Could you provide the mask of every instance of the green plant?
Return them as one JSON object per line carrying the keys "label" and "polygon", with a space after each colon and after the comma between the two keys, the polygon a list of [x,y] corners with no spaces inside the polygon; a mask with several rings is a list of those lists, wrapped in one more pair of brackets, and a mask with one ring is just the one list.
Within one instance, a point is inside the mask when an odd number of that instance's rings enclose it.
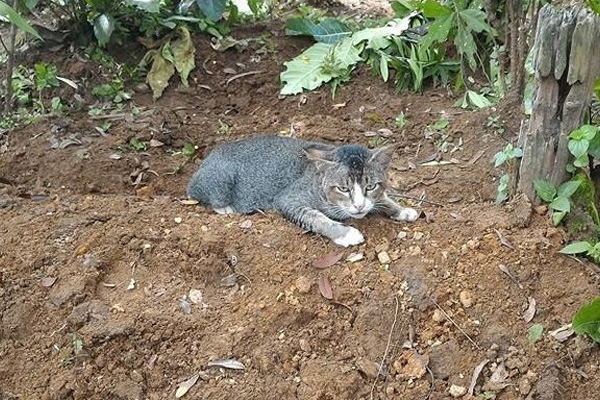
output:
{"label": "green plant", "polygon": [[493,129],[496,135],[500,136],[505,133],[506,128],[505,127],[503,123],[499,121],[500,116],[491,117],[493,116],[488,116],[486,121],[485,126]]}
{"label": "green plant", "polygon": [[569,244],[561,249],[559,252],[563,254],[572,255],[584,253],[588,257],[594,261],[595,263],[600,264],[600,242],[581,241],[577,241]]}
{"label": "green plant", "polygon": [[405,115],[403,111],[402,111],[396,116],[395,120],[396,126],[399,129],[403,129],[406,124],[407,121]]}
{"label": "green plant", "polygon": [[130,139],[130,145],[133,150],[138,151],[144,151],[148,149],[148,142],[140,140],[140,139],[134,137]]}
{"label": "green plant", "polygon": [[219,119],[218,121],[219,125],[219,127],[217,130],[217,134],[222,135],[227,135],[231,132],[232,128],[228,123],[224,122]]}
{"label": "green plant", "polygon": [[597,298],[580,308],[578,312],[575,315],[572,322],[573,329],[577,334],[581,335],[585,334],[591,337],[595,342],[600,343],[600,297]]}
{"label": "green plant", "polygon": [[544,201],[548,203],[549,207],[552,211],[552,220],[554,225],[558,225],[571,210],[571,198],[579,187],[581,183],[580,181],[570,180],[557,187],[551,182],[547,180],[535,180],[534,185],[537,195]]}
{"label": "green plant", "polygon": [[122,79],[117,77],[109,83],[102,84],[93,88],[92,90],[92,94],[97,97],[103,100],[107,100],[116,103],[121,103],[131,99],[132,95],[130,92],[126,91],[124,87],[124,83]]}
{"label": "green plant", "polygon": [[590,162],[590,156],[596,159],[600,159],[600,135],[598,135],[599,127],[592,125],[583,125],[578,129],[573,131],[569,136],[568,148],[570,152],[575,158],[572,164],[567,165],[567,170],[570,172],[574,172],[578,168],[584,168],[588,166]]}
{"label": "green plant", "polygon": [[[523,157],[523,152],[521,148],[516,148],[509,142],[502,151],[498,152],[494,155],[494,165],[496,169],[506,164],[510,164],[507,169],[515,169],[515,164],[517,159]],[[499,180],[497,191],[496,203],[499,204],[506,200],[509,196],[511,192],[511,175],[505,171]]]}

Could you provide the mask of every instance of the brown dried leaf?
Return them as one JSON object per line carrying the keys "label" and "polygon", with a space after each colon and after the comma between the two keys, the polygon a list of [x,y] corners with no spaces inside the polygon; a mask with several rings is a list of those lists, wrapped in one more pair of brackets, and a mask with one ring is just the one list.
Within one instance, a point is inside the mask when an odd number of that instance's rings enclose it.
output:
{"label": "brown dried leaf", "polygon": [[186,394],[190,389],[192,387],[195,385],[200,376],[200,374],[198,373],[187,380],[179,384],[177,389],[175,395],[176,398],[180,398]]}
{"label": "brown dried leaf", "polygon": [[327,276],[322,274],[319,278],[318,283],[319,290],[322,296],[328,300],[332,300],[333,298],[333,293],[331,285],[329,280]]}
{"label": "brown dried leaf", "polygon": [[478,378],[482,371],[485,366],[490,360],[486,359],[483,361],[475,367],[472,377],[468,392],[469,395],[473,395],[474,389],[477,383]]}
{"label": "brown dried leaf", "polygon": [[43,278],[40,280],[40,284],[42,287],[49,288],[56,282],[57,278],[53,277],[45,277],[47,278]]}
{"label": "brown dried leaf", "polygon": [[200,202],[194,199],[183,199],[185,200],[180,200],[180,203],[184,205],[196,205]]}
{"label": "brown dried leaf", "polygon": [[533,297],[529,297],[528,300],[528,307],[525,311],[523,315],[523,317],[524,321],[528,323],[532,321],[535,315],[536,311],[536,301]]}
{"label": "brown dried leaf", "polygon": [[326,256],[321,259],[313,261],[312,265],[313,265],[314,268],[323,269],[330,267],[334,265],[339,261],[341,260],[343,256],[343,252],[341,252],[337,254],[331,254]]}

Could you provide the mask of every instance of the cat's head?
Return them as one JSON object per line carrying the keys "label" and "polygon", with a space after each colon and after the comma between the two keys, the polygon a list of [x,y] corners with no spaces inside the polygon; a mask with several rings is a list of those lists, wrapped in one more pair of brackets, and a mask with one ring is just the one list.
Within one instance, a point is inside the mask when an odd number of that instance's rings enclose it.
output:
{"label": "cat's head", "polygon": [[386,172],[396,147],[392,145],[382,147],[378,149],[371,150],[361,145],[345,145],[330,151],[311,148],[306,149],[307,157],[316,165],[319,172],[320,183],[328,203],[333,207],[328,214],[338,215],[341,219],[348,218],[361,218],[373,210],[378,201],[384,194],[386,187],[387,176]]}

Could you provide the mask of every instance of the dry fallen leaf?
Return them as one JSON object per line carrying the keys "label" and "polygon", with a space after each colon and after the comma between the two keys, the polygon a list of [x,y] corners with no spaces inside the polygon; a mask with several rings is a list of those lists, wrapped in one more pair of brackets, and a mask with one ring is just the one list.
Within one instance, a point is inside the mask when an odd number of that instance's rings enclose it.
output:
{"label": "dry fallen leaf", "polygon": [[200,374],[198,373],[187,380],[179,384],[177,389],[175,395],[176,398],[180,398],[186,394],[190,389],[190,388],[194,386],[199,378]]}
{"label": "dry fallen leaf", "polygon": [[319,290],[322,296],[328,300],[332,300],[333,298],[333,293],[331,285],[329,280],[327,276],[322,274],[319,278],[318,283]]}
{"label": "dry fallen leaf", "polygon": [[474,389],[477,383],[478,378],[482,371],[485,366],[490,360],[486,359],[483,361],[475,367],[472,377],[470,385],[468,389],[468,393],[469,395],[473,395]]}
{"label": "dry fallen leaf", "polygon": [[536,311],[536,301],[533,297],[529,297],[528,300],[528,307],[525,311],[523,315],[523,319],[527,322],[531,322],[535,315]]}
{"label": "dry fallen leaf", "polygon": [[364,254],[362,253],[351,253],[346,259],[346,261],[351,262],[353,263],[361,260],[364,259]]}
{"label": "dry fallen leaf", "polygon": [[156,139],[151,139],[149,145],[153,148],[164,146],[164,143]]}
{"label": "dry fallen leaf", "polygon": [[45,277],[47,278],[42,278],[40,281],[40,285],[43,287],[49,288],[56,282],[57,278],[49,277]]}
{"label": "dry fallen leaf", "polygon": [[196,200],[192,199],[182,199],[184,200],[180,200],[180,203],[184,205],[196,205],[200,203]]}
{"label": "dry fallen leaf", "polygon": [[313,261],[312,266],[319,269],[324,269],[332,266],[338,262],[343,256],[343,252],[341,252],[337,254],[331,254],[326,256],[321,259]]}
{"label": "dry fallen leaf", "polygon": [[245,368],[244,364],[234,359],[216,359],[218,360],[209,361],[207,365],[209,366],[207,367],[220,367],[230,369],[240,370],[244,370]]}
{"label": "dry fallen leaf", "polygon": [[553,331],[549,332],[549,335],[553,337],[559,342],[561,343],[565,341],[575,333],[573,329],[572,328],[572,324],[567,324]]}

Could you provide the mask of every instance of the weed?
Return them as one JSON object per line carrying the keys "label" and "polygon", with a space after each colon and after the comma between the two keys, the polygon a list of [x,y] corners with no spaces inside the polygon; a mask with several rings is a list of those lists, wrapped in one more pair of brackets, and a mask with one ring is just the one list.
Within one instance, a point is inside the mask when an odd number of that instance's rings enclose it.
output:
{"label": "weed", "polygon": [[[498,168],[508,163],[508,170],[515,169],[516,160],[523,156],[523,152],[521,148],[516,148],[511,144],[509,142],[503,150],[494,155],[494,166]],[[496,204],[500,204],[507,199],[511,193],[512,188],[511,181],[511,175],[505,171],[500,178],[497,190]]]}
{"label": "weed", "polygon": [[232,128],[228,123],[224,122],[219,119],[218,122],[219,123],[219,127],[217,130],[217,134],[222,135],[227,135],[231,132]]}

